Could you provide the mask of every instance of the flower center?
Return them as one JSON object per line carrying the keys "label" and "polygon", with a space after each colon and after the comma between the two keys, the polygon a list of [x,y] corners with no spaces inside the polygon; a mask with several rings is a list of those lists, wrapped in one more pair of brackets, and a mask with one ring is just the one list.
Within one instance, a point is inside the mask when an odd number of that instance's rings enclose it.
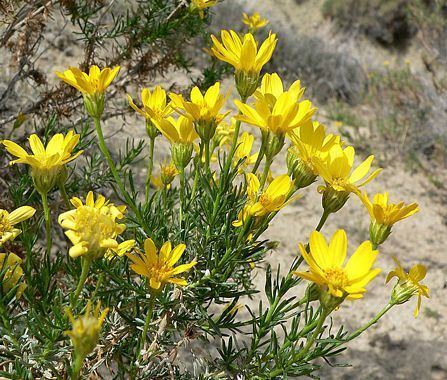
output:
{"label": "flower center", "polygon": [[116,224],[110,215],[106,214],[100,210],[85,205],[78,208],[76,214],[76,218],[77,232],[82,236],[81,240],[88,242],[89,248],[93,251],[99,250],[101,241],[105,239],[116,237],[115,230]]}
{"label": "flower center", "polygon": [[11,231],[12,227],[8,219],[9,213],[5,210],[0,210],[0,237],[2,237],[6,232]]}
{"label": "flower center", "polygon": [[272,199],[271,198],[268,194],[264,193],[260,195],[259,200],[259,201],[263,207],[267,207],[272,203]]}
{"label": "flower center", "polygon": [[347,276],[344,270],[340,268],[329,268],[324,271],[326,278],[328,282],[329,283],[336,288],[342,289],[343,288],[348,285],[349,281]]}

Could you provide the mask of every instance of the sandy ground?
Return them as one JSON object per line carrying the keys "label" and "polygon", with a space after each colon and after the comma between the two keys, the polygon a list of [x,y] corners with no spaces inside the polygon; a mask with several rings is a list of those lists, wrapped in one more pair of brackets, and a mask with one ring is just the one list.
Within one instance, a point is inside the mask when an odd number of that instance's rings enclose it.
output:
{"label": "sandy ground", "polygon": [[[431,291],[431,300],[424,299],[420,316],[416,319],[412,315],[416,300],[401,306],[397,306],[376,325],[349,345],[349,349],[337,358],[337,363],[351,363],[351,368],[331,368],[323,364],[322,379],[406,379],[410,380],[447,379],[447,263],[444,242],[447,235],[446,210],[439,191],[423,173],[408,173],[401,164],[397,163],[386,168],[378,178],[368,186],[369,192],[389,190],[393,199],[419,202],[421,210],[419,214],[396,225],[390,238],[382,248],[377,265],[384,270],[371,285],[365,299],[354,302],[346,302],[333,316],[335,324],[342,324],[349,330],[354,330],[366,322],[387,303],[392,287],[384,285],[386,274],[393,266],[392,256],[398,257],[407,267],[419,262],[428,266],[427,284]],[[297,244],[308,239],[309,234],[315,227],[321,214],[321,199],[314,185],[303,192],[304,197],[283,210],[272,223],[266,237],[280,242],[278,249],[267,256],[268,263],[287,267],[298,253]],[[277,28],[287,28],[292,24],[300,33],[332,35],[330,26],[324,23],[319,12],[313,12],[307,7],[297,6],[294,0],[267,0],[262,2],[248,0],[243,2],[246,11],[256,9],[268,17]],[[331,217],[323,231],[327,237],[340,227],[347,230],[350,244],[349,249],[350,254],[364,240],[368,238],[369,217],[358,199],[352,197],[344,209]],[[132,116],[122,120],[109,120],[106,134],[110,136],[109,145],[118,149],[123,141],[123,137],[146,138],[142,120]],[[376,48],[370,48],[361,58],[362,62],[373,60],[380,62],[388,56],[385,52]],[[67,56],[60,55],[51,64],[53,71],[74,64],[72,52]],[[186,76],[177,74],[159,79],[161,84],[184,83],[188,80]],[[157,146],[157,161],[161,162],[166,155],[168,144],[164,142]],[[263,268],[258,268],[257,282],[263,287]],[[277,165],[274,169],[276,173],[285,172],[285,166]],[[141,177],[145,178],[145,168],[141,167]],[[345,47],[353,42],[345,41]],[[334,42],[341,38],[334,36]]]}

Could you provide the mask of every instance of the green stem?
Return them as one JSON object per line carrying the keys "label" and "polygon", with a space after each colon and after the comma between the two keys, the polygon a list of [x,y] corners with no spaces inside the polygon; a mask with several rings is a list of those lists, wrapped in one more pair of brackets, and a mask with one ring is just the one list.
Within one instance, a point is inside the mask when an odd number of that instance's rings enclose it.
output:
{"label": "green stem", "polygon": [[185,177],[184,168],[181,168],[179,171],[180,185],[180,199],[179,212],[179,216],[180,226],[182,225],[183,217],[184,202],[185,186]]}
{"label": "green stem", "polygon": [[101,127],[99,118],[94,118],[94,122],[99,144],[100,149],[103,155],[106,160],[110,170],[120,191],[121,195],[125,198],[126,202],[129,206],[134,212],[139,219],[141,219],[140,213],[135,203],[125,189],[124,185],[119,176],[119,174],[112,159],[111,155],[106,145]]}
{"label": "green stem", "polygon": [[208,175],[211,176],[210,161],[210,142],[209,140],[204,142],[205,150],[205,162]]}
{"label": "green stem", "polygon": [[272,158],[266,157],[265,167],[264,168],[260,183],[260,189],[263,189],[267,178],[268,176],[269,170],[272,162]]}
{"label": "green stem", "polygon": [[155,292],[151,292],[151,294],[148,307],[148,311],[146,316],[145,323],[142,334],[141,338],[141,342],[138,357],[142,356],[141,355],[141,351],[144,347],[146,341],[147,333],[150,323],[152,319],[155,302],[157,297],[157,293]]}
{"label": "green stem", "polygon": [[83,362],[84,358],[83,358],[78,355],[74,354],[74,358],[72,366],[72,372],[71,379],[73,380],[77,380],[80,378],[80,374],[83,364]]}
{"label": "green stem", "polygon": [[77,303],[80,294],[83,288],[83,286],[87,278],[89,271],[91,263],[91,260],[85,259],[86,258],[81,258],[82,262],[82,270],[74,296],[72,300],[72,308],[74,309]]}
{"label": "green stem", "polygon": [[154,158],[154,152],[155,138],[150,138],[149,148],[148,167],[148,171],[147,175],[146,184],[145,203],[147,204],[149,200],[150,186],[153,168]]}
{"label": "green stem", "polygon": [[389,303],[372,319],[366,324],[362,327],[356,330],[356,331],[349,335],[345,341],[345,343],[352,340],[360,335],[366,330],[373,325],[378,322],[379,319],[391,309],[394,305],[393,303]]}
{"label": "green stem", "polygon": [[72,207],[71,202],[70,204],[69,198],[66,191],[65,184],[60,184],[59,187],[60,192],[64,203],[67,209],[71,209]]}
{"label": "green stem", "polygon": [[264,155],[265,145],[265,139],[263,138],[261,142],[261,145],[256,162],[252,170],[252,173],[255,174],[258,169]]}
{"label": "green stem", "polygon": [[325,210],[322,215],[320,220],[316,228],[316,231],[320,231],[327,220],[330,214],[330,213]]}
{"label": "green stem", "polygon": [[46,248],[45,255],[47,263],[51,262],[50,261],[50,257],[52,245],[51,226],[51,219],[50,210],[48,204],[47,193],[41,193],[41,196],[44,213],[45,222],[46,236]]}

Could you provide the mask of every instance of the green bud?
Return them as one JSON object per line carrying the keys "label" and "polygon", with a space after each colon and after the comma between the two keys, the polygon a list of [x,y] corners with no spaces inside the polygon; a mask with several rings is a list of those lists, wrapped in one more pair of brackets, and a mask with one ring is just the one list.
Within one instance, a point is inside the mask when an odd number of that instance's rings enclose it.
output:
{"label": "green bud", "polygon": [[306,296],[307,302],[311,302],[314,301],[319,300],[322,292],[320,286],[315,283],[311,283],[306,289]]}
{"label": "green bud", "polygon": [[193,144],[177,143],[173,143],[171,146],[171,153],[174,164],[178,170],[183,170],[189,163],[191,159],[193,150]]}
{"label": "green bud", "polygon": [[240,71],[235,71],[235,77],[236,87],[241,98],[241,99],[245,100],[249,98],[256,90],[258,86],[259,82],[259,73]]}
{"label": "green bud", "polygon": [[384,225],[385,224],[380,224],[374,221],[372,221],[370,225],[370,239],[372,243],[376,246],[378,246],[382,244],[388,237],[391,233],[391,230],[392,226]]}

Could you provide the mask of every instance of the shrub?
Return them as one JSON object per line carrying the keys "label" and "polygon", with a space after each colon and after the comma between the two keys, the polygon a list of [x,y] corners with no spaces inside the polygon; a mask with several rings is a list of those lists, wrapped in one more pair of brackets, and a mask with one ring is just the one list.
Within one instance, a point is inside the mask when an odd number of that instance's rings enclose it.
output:
{"label": "shrub", "polygon": [[[74,88],[83,102],[85,116],[67,132],[54,116],[47,121],[40,135],[29,135],[28,144],[13,141],[14,133],[1,141],[2,153],[12,162],[6,178],[7,209],[0,209],[0,288],[1,376],[24,379],[51,377],[76,379],[83,376],[162,379],[279,378],[314,374],[319,367],[317,359],[336,356],[391,309],[418,296],[417,316],[422,295],[428,297],[428,288],[421,283],[427,269],[419,263],[406,273],[398,260],[386,280],[395,282],[385,306],[369,321],[350,333],[343,326],[335,331],[331,321],[339,307],[368,295],[366,289],[381,271],[374,263],[394,224],[418,212],[418,204],[391,203],[387,193],[370,197],[359,189],[380,174],[381,169],[370,170],[374,157],[370,156],[358,165],[354,163],[355,148],[345,145],[337,135],[327,134],[324,126],[314,120],[316,110],[297,80],[287,88],[277,73],[260,75],[276,49],[277,37],[272,33],[260,44],[250,32],[241,37],[233,31],[224,31],[212,39],[211,54],[233,67],[238,111],[232,124],[225,123],[231,112],[224,109],[228,99],[218,81],[203,92],[196,86],[188,94],[168,93],[160,86],[141,90],[140,101],[128,94],[129,105],[141,116],[141,126],[146,129],[149,147],[130,139],[117,156],[111,153],[103,134],[103,118],[111,111],[112,83],[121,82],[130,68],[90,66],[87,73],[74,66],[56,74],[64,84]],[[274,217],[316,181],[321,179],[322,211],[319,223],[306,242],[300,244],[295,261],[284,274],[268,265],[265,271],[265,288],[256,290],[253,279],[257,270],[261,270],[266,252],[275,244],[262,237]],[[328,243],[321,231],[332,215],[346,205],[350,197],[360,197],[371,219],[369,238],[346,260],[348,239],[343,229],[337,230]],[[154,169],[154,147],[162,138],[169,141],[172,162],[162,164],[158,175]],[[272,177],[270,168],[284,150],[286,142],[291,145],[287,153],[287,173]],[[196,1],[187,11],[204,18],[214,1]],[[146,159],[148,169],[146,183],[139,183],[135,174],[137,160]],[[254,136],[242,131],[248,124],[259,128],[260,152],[252,152]],[[191,347],[192,366],[181,366],[177,358],[183,346]],[[245,305],[245,314],[240,312],[247,297],[260,297],[256,309]],[[194,349],[194,341],[218,348],[207,353]]]}

